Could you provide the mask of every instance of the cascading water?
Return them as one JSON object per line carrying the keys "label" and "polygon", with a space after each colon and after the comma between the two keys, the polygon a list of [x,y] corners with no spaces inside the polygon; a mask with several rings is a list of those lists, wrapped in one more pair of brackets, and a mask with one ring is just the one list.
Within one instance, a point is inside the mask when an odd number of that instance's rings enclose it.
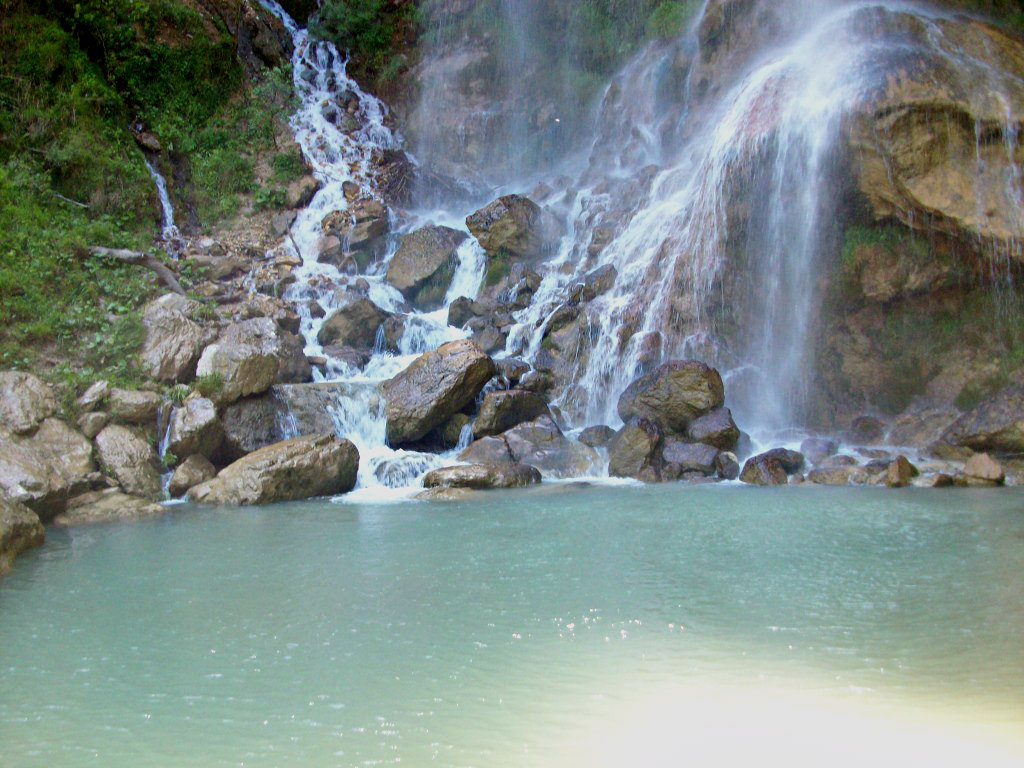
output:
{"label": "cascading water", "polygon": [[161,208],[161,231],[164,242],[173,249],[181,237],[180,231],[176,225],[174,208],[168,190],[166,180],[159,170],[149,157],[144,157],[144,161],[149,172],[155,183]]}

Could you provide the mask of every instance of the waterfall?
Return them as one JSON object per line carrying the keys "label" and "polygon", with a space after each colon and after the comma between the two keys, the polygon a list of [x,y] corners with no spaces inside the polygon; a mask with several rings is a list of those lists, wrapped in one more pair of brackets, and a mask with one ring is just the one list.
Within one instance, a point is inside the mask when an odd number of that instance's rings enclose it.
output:
{"label": "waterfall", "polygon": [[166,180],[154,163],[148,156],[144,156],[144,162],[155,184],[161,208],[162,234],[163,241],[170,247],[175,250],[181,235],[175,223],[175,213],[169,194]]}

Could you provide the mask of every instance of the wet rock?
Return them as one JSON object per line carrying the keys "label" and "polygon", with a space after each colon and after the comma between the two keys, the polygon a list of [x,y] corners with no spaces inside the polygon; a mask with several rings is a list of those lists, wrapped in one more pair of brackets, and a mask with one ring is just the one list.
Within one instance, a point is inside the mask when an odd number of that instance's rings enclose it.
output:
{"label": "wet rock", "polygon": [[390,261],[386,275],[387,281],[398,290],[413,307],[425,311],[431,311],[442,306],[458,262],[457,250],[466,237],[465,233],[446,227],[433,226],[423,228],[403,237],[399,248]]}
{"label": "wet rock", "polygon": [[616,431],[605,425],[595,425],[584,429],[578,436],[578,440],[583,444],[595,448],[607,447],[616,436]]}
{"label": "wet rock", "polygon": [[764,458],[778,461],[788,475],[802,471],[805,465],[805,458],[800,452],[782,448],[775,448],[760,455]]}
{"label": "wet rock", "polygon": [[819,437],[806,438],[801,444],[800,451],[813,465],[820,465],[829,458],[835,455],[839,449],[839,445],[837,441],[829,438]]}
{"label": "wet rock", "polygon": [[849,435],[850,441],[856,443],[869,444],[881,442],[885,435],[885,427],[881,420],[872,416],[859,416],[852,421],[849,431]]}
{"label": "wet rock", "polygon": [[84,436],[89,439],[93,439],[110,421],[110,414],[104,412],[99,411],[95,412],[84,413],[77,421],[77,426]]}
{"label": "wet rock", "polygon": [[449,305],[448,319],[447,321],[449,325],[459,328],[465,327],[468,322],[474,318],[480,316],[482,312],[477,312],[475,306],[477,303],[467,297],[459,297]]}
{"label": "wet rock", "polygon": [[740,467],[738,458],[734,453],[727,451],[722,451],[716,456],[715,463],[715,467],[718,477],[724,480],[733,480],[737,479],[740,473]]}
{"label": "wet rock", "polygon": [[152,500],[159,497],[162,489],[156,453],[150,443],[129,428],[117,424],[106,427],[98,434],[95,440],[101,464],[114,476],[127,493]]}
{"label": "wet rock", "polygon": [[492,325],[489,325],[484,328],[473,335],[473,339],[485,352],[492,353],[496,353],[505,349],[507,339],[507,335]]}
{"label": "wet rock", "polygon": [[0,493],[0,577],[8,572],[17,556],[30,549],[42,545],[45,537],[45,530],[37,514],[19,502],[7,499]]}
{"label": "wet rock", "polygon": [[955,486],[955,480],[952,475],[945,473],[937,473],[919,478],[914,481],[915,487],[930,488],[947,488]]}
{"label": "wet rock", "polygon": [[53,415],[57,409],[57,402],[49,386],[35,376],[27,373],[3,370],[0,374],[0,427],[16,434],[27,435],[35,431],[45,418]]}
{"label": "wet rock", "polygon": [[452,502],[472,500],[481,495],[479,492],[469,488],[455,487],[436,487],[422,491],[415,496],[415,499],[422,501],[437,502]]}
{"label": "wet rock", "polygon": [[185,494],[190,488],[213,479],[217,473],[213,464],[204,456],[200,454],[191,454],[175,469],[168,486],[168,492],[173,497],[179,497]]}
{"label": "wet rock", "polygon": [[458,457],[461,461],[486,464],[505,463],[515,463],[503,436],[499,436],[482,438],[471,443]]}
{"label": "wet rock", "polygon": [[614,477],[625,477],[639,479],[657,474],[658,470],[657,454],[662,442],[663,435],[661,429],[653,422],[640,418],[634,418],[622,428],[608,446],[609,462],[609,474]]}
{"label": "wet rock", "polygon": [[839,467],[821,467],[811,470],[807,475],[807,480],[812,483],[823,485],[837,485],[864,484],[867,479],[867,472],[858,466],[841,466]]}
{"label": "wet rock", "polygon": [[387,208],[379,201],[367,198],[354,201],[347,211],[334,211],[323,218],[321,225],[325,236],[338,238],[342,243],[346,244],[349,251],[359,254],[375,254],[381,249],[389,229],[389,224]]}
{"label": "wet rock", "polygon": [[468,217],[465,223],[490,257],[496,257],[502,253],[514,259],[532,262],[539,260],[550,253],[560,235],[561,227],[558,221],[532,201],[522,195],[507,195],[496,200]]}
{"label": "wet rock", "polygon": [[513,358],[506,358],[495,360],[495,364],[498,369],[498,374],[509,387],[515,387],[519,382],[531,369],[530,365],[521,360]]}
{"label": "wet rock", "polygon": [[586,274],[582,280],[581,298],[585,301],[590,301],[607,292],[613,287],[618,275],[617,270],[610,264],[598,268]]}
{"label": "wet rock", "polygon": [[788,474],[779,459],[762,454],[748,460],[745,464],[739,478],[743,483],[762,486],[788,485]]}
{"label": "wet rock", "polygon": [[1010,385],[991,398],[983,401],[955,421],[945,432],[942,437],[945,442],[979,451],[991,451],[999,453],[1024,453],[1024,385]]}
{"label": "wet rock", "polygon": [[535,419],[544,415],[550,415],[546,400],[538,394],[522,390],[489,391],[485,396],[478,415],[474,423],[474,435],[478,438],[500,434],[518,425]]}
{"label": "wet rock", "polygon": [[916,467],[904,456],[900,455],[894,460],[889,463],[886,469],[885,479],[885,483],[888,487],[895,488],[900,488],[909,486],[913,480],[919,473]]}
{"label": "wet rock", "polygon": [[713,446],[700,443],[688,443],[677,440],[666,440],[662,449],[663,473],[666,477],[680,477],[687,473],[695,472],[707,476],[713,475],[716,471],[716,460],[720,450]]}
{"label": "wet rock", "polygon": [[844,454],[839,454],[828,457],[820,464],[825,468],[855,467],[859,465],[859,461],[855,457]]}
{"label": "wet rock", "polygon": [[996,485],[1002,484],[1006,478],[1002,467],[999,462],[986,453],[976,453],[968,460],[964,468],[964,476],[971,482]]}
{"label": "wet rock", "polygon": [[102,380],[94,383],[76,400],[76,404],[81,412],[85,413],[96,410],[106,401],[110,391],[109,382]]}
{"label": "wet rock", "polygon": [[217,335],[216,329],[195,322],[203,311],[202,304],[177,294],[165,294],[147,305],[143,313],[143,324],[147,333],[140,355],[142,370],[151,379],[170,384],[186,382],[194,377],[197,364],[203,350]]}
{"label": "wet rock", "polygon": [[180,407],[175,410],[171,420],[168,437],[168,450],[178,457],[185,457],[194,454],[199,454],[209,459],[216,455],[224,436],[224,428],[218,416],[215,404],[210,399],[193,397],[189,399]]}
{"label": "wet rock", "polygon": [[92,459],[92,444],[79,433],[57,418],[49,417],[43,421],[32,435],[19,435],[0,428],[0,492],[13,500],[24,504],[37,513],[44,523],[63,510],[69,497],[89,488],[89,477],[95,469]]}
{"label": "wet rock", "polygon": [[188,490],[189,498],[200,503],[234,506],[272,503],[345,493],[354,488],[359,464],[359,452],[351,442],[331,434],[299,437],[263,448],[233,463],[220,472],[216,478]]}
{"label": "wet rock", "polygon": [[633,382],[620,397],[618,403],[618,415],[626,422],[635,417],[644,418],[658,425],[664,430],[684,434],[691,421],[724,404],[724,386],[718,371],[698,361],[673,361],[664,364]]}
{"label": "wet rock", "polygon": [[278,420],[280,413],[280,407],[269,395],[242,399],[225,408],[221,419],[224,434],[221,446],[221,451],[224,460],[234,461],[252,452],[280,441],[283,436],[279,433]]}
{"label": "wet rock", "polygon": [[541,482],[541,474],[535,467],[518,464],[500,463],[502,464],[474,464],[449,467],[435,470],[427,474],[424,480],[424,488],[444,487],[453,488],[466,488],[482,490],[490,489],[523,487]]}
{"label": "wet rock", "polygon": [[318,334],[318,341],[325,346],[347,346],[364,349],[374,349],[379,329],[393,316],[381,308],[368,298],[358,296],[330,314]]}
{"label": "wet rock", "polygon": [[486,383],[497,372],[493,362],[474,341],[460,340],[445,344],[433,351],[420,356],[413,364],[389,381],[384,382],[381,388],[387,403],[387,438],[390,444],[399,445],[419,440],[471,403]]}
{"label": "wet rock", "polygon": [[730,409],[722,407],[714,409],[708,413],[693,420],[687,428],[687,435],[692,441],[712,445],[721,450],[731,451],[735,449],[739,441],[740,431],[733,420]]}
{"label": "wet rock", "polygon": [[449,449],[454,448],[459,445],[464,430],[472,424],[473,420],[469,415],[461,413],[457,413],[450,418],[440,430],[439,435],[441,443],[444,447]]}
{"label": "wet rock", "polygon": [[594,449],[569,440],[550,417],[545,415],[532,421],[521,424],[505,432],[503,436],[514,462],[536,467],[545,477],[564,478],[588,475],[601,460]]}
{"label": "wet rock", "polygon": [[284,236],[289,232],[297,216],[296,212],[293,210],[281,212],[273,216],[271,220],[271,231],[278,236]]}
{"label": "wet rock", "polygon": [[158,412],[164,400],[158,393],[138,390],[115,389],[110,390],[109,401],[111,415],[114,421],[155,428]]}
{"label": "wet rock", "polygon": [[116,488],[88,492],[77,496],[68,503],[67,509],[54,519],[53,524],[58,527],[68,527],[82,525],[134,520],[156,517],[166,513],[168,508],[149,500],[127,494]]}
{"label": "wet rock", "polygon": [[887,444],[901,446],[926,446],[940,440],[949,427],[961,416],[959,410],[951,406],[938,405],[912,408],[895,419],[886,438]]}
{"label": "wet rock", "polygon": [[286,193],[286,200],[288,207],[293,209],[306,207],[319,189],[319,184],[312,174],[308,174],[289,184]]}

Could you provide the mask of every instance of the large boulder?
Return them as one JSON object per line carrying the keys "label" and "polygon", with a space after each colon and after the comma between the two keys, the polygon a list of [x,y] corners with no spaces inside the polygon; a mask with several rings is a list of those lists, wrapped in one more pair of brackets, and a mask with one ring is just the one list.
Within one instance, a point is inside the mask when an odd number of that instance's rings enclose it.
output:
{"label": "large boulder", "polygon": [[182,458],[196,453],[209,458],[213,458],[220,447],[224,434],[223,425],[218,417],[215,404],[210,399],[193,397],[189,399],[180,407],[175,410],[172,417],[167,438],[167,449],[177,457]]}
{"label": "large boulder", "polygon": [[45,537],[44,527],[35,513],[22,504],[7,498],[0,493],[0,576],[9,571],[14,559],[24,551],[42,545]]}
{"label": "large boulder", "polygon": [[76,497],[69,502],[66,510],[57,516],[52,523],[60,528],[80,525],[135,520],[159,516],[167,512],[168,508],[153,501],[126,494],[115,487],[103,490],[89,492]]}
{"label": "large boulder", "polygon": [[387,441],[393,445],[412,443],[425,437],[431,430],[442,425],[455,413],[469,405],[496,371],[493,361],[472,340],[459,340],[442,345],[436,350],[423,354],[406,369],[382,385],[382,391],[387,403]]}
{"label": "large boulder", "polygon": [[663,440],[662,430],[653,422],[640,418],[634,418],[619,431],[608,446],[609,464],[609,475],[616,477],[623,477],[653,481],[660,481],[660,469],[658,459],[658,452]]}
{"label": "large boulder", "polygon": [[197,376],[218,377],[223,386],[216,396],[221,403],[230,403],[242,397],[263,393],[274,384],[282,381],[281,372],[295,372],[300,380],[308,380],[311,376],[311,370],[302,353],[301,343],[293,343],[292,334],[282,331],[271,318],[261,317],[232,324],[223,331],[216,342],[206,347],[197,366]]}
{"label": "large boulder", "polygon": [[739,478],[742,482],[753,485],[766,486],[786,485],[788,481],[788,474],[779,459],[762,454],[749,459],[745,464]]}
{"label": "large boulder", "polygon": [[129,428],[119,425],[109,425],[96,436],[95,441],[101,463],[116,479],[127,493],[149,499],[157,499],[161,492],[161,480],[155,451],[148,441],[141,437]]}
{"label": "large boulder", "polygon": [[54,414],[57,409],[57,402],[49,386],[36,377],[27,373],[3,370],[0,374],[0,427],[20,435],[30,434],[35,431],[44,419]]}
{"label": "large boulder", "polygon": [[643,418],[655,423],[664,430],[684,434],[691,422],[724,404],[724,385],[718,371],[701,362],[689,360],[667,362],[631,383],[618,400],[618,412],[624,423],[633,418]]}
{"label": "large boulder", "polygon": [[163,402],[163,398],[158,393],[141,390],[128,390],[115,388],[110,390],[108,397],[112,418],[116,421],[129,424],[134,424],[149,427],[155,427],[158,413]]}
{"label": "large boulder", "polygon": [[87,489],[90,483],[89,476],[95,469],[92,459],[92,444],[83,436],[55,417],[49,417],[43,421],[32,435],[18,435],[0,428],[0,491],[8,497],[24,504],[37,513],[43,522],[47,522],[66,506],[68,498]]}
{"label": "large boulder", "polygon": [[583,476],[592,473],[600,462],[600,457],[594,449],[568,439],[549,416],[545,415],[530,422],[521,424],[502,434],[514,462],[535,467],[545,476],[557,478],[567,478]]}
{"label": "large boulder", "polygon": [[539,260],[549,253],[560,235],[560,226],[557,220],[528,198],[520,195],[507,195],[496,200],[466,218],[466,225],[490,257],[503,254],[514,259],[531,262]]}
{"label": "large boulder", "polygon": [[707,476],[715,474],[717,469],[716,460],[720,452],[717,447],[701,443],[688,443],[677,440],[667,440],[662,449],[663,475],[674,477],[679,477],[689,473],[697,473]]}
{"label": "large boulder", "polygon": [[1015,384],[1005,388],[993,397],[985,400],[953,422],[941,437],[945,442],[979,451],[991,451],[999,453],[1024,453],[1024,385]]}
{"label": "large boulder", "polygon": [[732,418],[731,411],[727,408],[721,407],[713,410],[702,416],[697,417],[687,426],[687,435],[692,441],[711,445],[723,451],[732,451],[737,447],[740,436],[740,431]]}
{"label": "large boulder", "polygon": [[353,444],[332,434],[299,437],[263,448],[226,467],[213,479],[188,490],[188,498],[201,503],[234,506],[272,503],[345,493],[355,486],[359,462],[359,452]]}
{"label": "large boulder", "polygon": [[510,488],[523,487],[541,482],[541,474],[535,467],[518,464],[504,464],[473,464],[448,467],[432,471],[425,476],[423,484],[425,488],[445,487],[450,488],[465,488],[482,490],[500,488]]}
{"label": "large boulder", "polygon": [[187,457],[175,470],[168,485],[168,492],[173,497],[179,497],[185,494],[190,488],[213,479],[217,473],[215,467],[207,458],[199,454],[194,454]]}
{"label": "large boulder", "polygon": [[223,460],[234,461],[252,452],[281,441],[287,435],[282,435],[278,425],[284,411],[281,402],[268,393],[260,396],[241,399],[225,408],[221,418],[224,434],[221,450]]}
{"label": "large boulder", "polygon": [[375,345],[378,331],[392,315],[381,308],[367,297],[355,297],[343,306],[333,311],[321,327],[317,339],[322,346],[345,346],[366,349],[372,349]]}
{"label": "large boulder", "polygon": [[147,333],[140,355],[143,372],[152,379],[170,384],[189,381],[195,374],[197,364],[204,348],[216,338],[217,332],[215,328],[199,324],[194,319],[201,316],[202,306],[197,302],[180,295],[171,293],[160,297],[146,306],[143,313],[143,324]]}
{"label": "large boulder", "polygon": [[403,237],[399,248],[390,261],[386,275],[387,281],[399,291],[411,305],[421,310],[430,311],[442,306],[457,265],[457,250],[467,236],[462,232],[443,226],[432,226],[423,228]]}
{"label": "large boulder", "polygon": [[508,445],[503,436],[484,437],[473,442],[459,454],[459,460],[474,463],[488,464],[505,463],[514,463]]}
{"label": "large boulder", "polygon": [[522,423],[533,420],[545,415],[550,415],[546,400],[538,394],[523,390],[501,390],[487,393],[485,396],[474,424],[474,435],[478,438],[500,434]]}

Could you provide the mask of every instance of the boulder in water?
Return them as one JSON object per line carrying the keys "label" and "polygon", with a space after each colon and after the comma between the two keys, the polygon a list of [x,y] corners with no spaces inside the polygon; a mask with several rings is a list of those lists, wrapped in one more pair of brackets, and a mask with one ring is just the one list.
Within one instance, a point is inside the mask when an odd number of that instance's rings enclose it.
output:
{"label": "boulder in water", "polygon": [[607,447],[615,437],[616,431],[605,425],[597,425],[584,428],[577,438],[583,444],[595,448]]}
{"label": "boulder in water", "polygon": [[626,422],[633,418],[647,419],[667,431],[684,434],[692,421],[724,404],[724,385],[718,371],[698,361],[668,361],[630,384],[618,401],[618,415]]}
{"label": "boulder in water", "polygon": [[233,461],[259,449],[280,441],[283,436],[279,433],[278,420],[281,415],[280,405],[270,394],[260,396],[244,398],[233,403],[225,408],[221,419],[224,435],[221,447],[222,460]]}
{"label": "boulder in water", "polygon": [[143,519],[162,515],[169,511],[167,507],[149,500],[126,494],[117,487],[84,493],[70,500],[65,511],[58,515],[53,521],[54,525],[61,527]]}
{"label": "boulder in water", "polygon": [[1001,464],[986,453],[977,453],[970,458],[965,465],[964,474],[969,484],[982,485],[986,484],[993,485],[1001,485],[1005,479],[1005,474]]}
{"label": "boulder in water", "polygon": [[200,503],[233,506],[272,503],[345,493],[355,486],[359,462],[358,449],[350,442],[330,434],[300,437],[274,444],[256,451],[223,469],[216,478],[191,488],[188,492],[189,498]]}
{"label": "boulder in water", "polygon": [[817,466],[821,464],[830,457],[836,454],[839,449],[839,445],[837,441],[829,438],[819,437],[811,437],[806,439],[801,443],[800,452],[813,464]]}
{"label": "boulder in water", "polygon": [[617,271],[614,266],[609,264],[600,267],[586,274],[581,281],[580,297],[585,301],[591,301],[609,291],[614,285],[618,275]]}
{"label": "boulder in water", "polygon": [[389,263],[386,275],[387,281],[398,290],[413,307],[425,311],[432,311],[442,306],[458,263],[457,250],[466,237],[465,233],[444,226],[431,226],[422,228],[402,237],[400,246]]}
{"label": "boulder in water", "polygon": [[190,488],[213,479],[217,473],[212,463],[204,456],[200,454],[191,454],[175,469],[168,486],[168,492],[173,497],[179,497],[185,494]]}
{"label": "boulder in water", "polygon": [[945,432],[942,437],[945,442],[979,451],[993,451],[999,453],[1024,453],[1024,385],[1011,385],[990,398],[980,403],[955,421]]}
{"label": "boulder in water", "polygon": [[715,475],[716,469],[716,460],[720,452],[715,446],[699,443],[689,443],[677,440],[666,440],[662,449],[663,476],[678,478],[688,473],[694,472],[707,476]]}
{"label": "boulder in water", "polygon": [[733,480],[737,479],[740,473],[740,466],[736,454],[728,451],[721,451],[717,456],[715,460],[715,467],[718,477],[724,480]]}
{"label": "boulder in water", "polygon": [[343,306],[331,313],[318,333],[318,340],[324,347],[345,346],[361,349],[373,349],[380,329],[392,315],[381,308],[367,297],[354,297]]}
{"label": "boulder in water", "polygon": [[223,426],[217,415],[216,407],[212,401],[206,398],[192,397],[174,411],[169,429],[167,449],[179,458],[199,454],[209,459],[214,457],[220,447],[224,434]]}
{"label": "boulder in water", "polygon": [[57,409],[57,402],[49,386],[35,376],[27,373],[3,370],[0,374],[0,427],[20,435],[30,434],[36,430],[44,419],[53,415]]}
{"label": "boulder in water", "polygon": [[469,405],[496,371],[493,361],[472,340],[460,340],[445,344],[433,351],[423,354],[406,369],[380,387],[387,402],[387,440],[392,445],[408,444],[422,439],[432,430],[442,425],[454,414]]}
{"label": "boulder in water", "polygon": [[561,227],[557,219],[528,198],[521,195],[507,195],[496,200],[466,218],[466,225],[491,258],[510,258],[531,262],[537,261],[550,253],[560,235]]}
{"label": "boulder in water", "polygon": [[625,477],[644,480],[660,481],[660,469],[657,458],[658,450],[661,446],[663,435],[657,424],[642,418],[632,418],[617,434],[608,446],[609,462],[609,474],[614,477]]}
{"label": "boulder in water", "polygon": [[694,419],[687,427],[687,435],[692,441],[711,445],[721,450],[730,451],[736,449],[740,436],[740,432],[732,417],[731,412],[728,408],[720,407]]}
{"label": "boulder in water", "polygon": [[203,308],[199,303],[178,294],[166,294],[151,302],[144,308],[143,319],[146,335],[140,355],[143,371],[151,379],[170,384],[185,382],[194,377],[197,364],[204,348],[216,338],[217,330],[196,322]]}
{"label": "boulder in water", "polygon": [[514,462],[535,467],[545,476],[557,478],[569,478],[590,474],[601,461],[595,449],[567,439],[550,416],[544,415],[534,420],[521,424],[505,432],[503,436]]}
{"label": "boulder in water", "polygon": [[500,390],[487,393],[474,423],[474,434],[477,438],[500,434],[522,423],[530,421],[545,415],[550,415],[546,400],[538,394],[523,390]]}
{"label": "boulder in water", "polygon": [[864,484],[867,479],[867,472],[858,466],[847,466],[821,467],[811,470],[807,475],[807,481],[815,484],[826,485],[836,485],[843,486],[853,484]]}
{"label": "boulder in water", "polygon": [[805,458],[800,452],[783,448],[775,448],[761,454],[761,457],[778,461],[788,475],[792,475],[802,471],[805,465]]}
{"label": "boulder in water", "polygon": [[7,498],[0,494],[0,576],[9,571],[15,558],[26,550],[42,545],[45,537],[45,530],[36,513],[20,503]]}
{"label": "boulder in water", "polygon": [[127,427],[115,424],[106,427],[97,436],[95,441],[101,463],[117,480],[127,493],[153,500],[159,498],[161,486],[156,453],[148,441]]}
{"label": "boulder in water", "polygon": [[740,480],[745,483],[755,485],[765,486],[786,485],[788,481],[788,474],[778,458],[762,454],[747,460],[740,475]]}
{"label": "boulder in water", "polygon": [[919,473],[916,467],[904,456],[900,455],[890,462],[886,468],[885,477],[885,482],[888,487],[897,488],[901,488],[909,486],[913,480]]}
{"label": "boulder in water", "polygon": [[523,487],[541,482],[541,473],[534,467],[521,464],[473,464],[448,467],[432,471],[425,476],[423,484],[425,488],[443,487],[454,488],[466,488],[479,490]]}
{"label": "boulder in water", "polygon": [[509,449],[508,444],[502,436],[480,438],[472,443],[457,457],[462,461],[487,464],[504,463],[515,463]]}

